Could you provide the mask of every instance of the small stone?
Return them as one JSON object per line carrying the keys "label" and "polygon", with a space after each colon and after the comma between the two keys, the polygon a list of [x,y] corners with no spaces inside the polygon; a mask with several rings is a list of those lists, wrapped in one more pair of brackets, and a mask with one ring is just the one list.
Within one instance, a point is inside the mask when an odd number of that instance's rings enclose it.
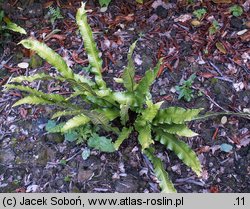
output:
{"label": "small stone", "polygon": [[221,119],[221,124],[223,124],[223,125],[227,123],[227,117],[225,116],[224,115]]}
{"label": "small stone", "polygon": [[176,91],[175,87],[171,87],[170,92],[172,93],[176,93]]}
{"label": "small stone", "polygon": [[244,108],[243,111],[245,113],[250,113],[250,108]]}
{"label": "small stone", "polygon": [[140,55],[136,54],[138,55],[136,55],[134,60],[136,64],[140,66],[142,63],[142,61]]}
{"label": "small stone", "polygon": [[166,91],[164,89],[160,89],[160,96],[166,95]]}
{"label": "small stone", "polygon": [[244,34],[249,30],[245,29],[244,30],[238,31],[237,34],[238,35],[240,36]]}
{"label": "small stone", "polygon": [[31,185],[27,187],[26,192],[27,193],[35,193],[39,191],[40,189],[41,188],[37,185]]}
{"label": "small stone", "polygon": [[108,7],[103,7],[100,9],[101,10],[99,11],[103,13],[107,11]]}
{"label": "small stone", "polygon": [[29,64],[25,62],[22,62],[18,64],[18,67],[22,69],[27,69],[29,66]]}

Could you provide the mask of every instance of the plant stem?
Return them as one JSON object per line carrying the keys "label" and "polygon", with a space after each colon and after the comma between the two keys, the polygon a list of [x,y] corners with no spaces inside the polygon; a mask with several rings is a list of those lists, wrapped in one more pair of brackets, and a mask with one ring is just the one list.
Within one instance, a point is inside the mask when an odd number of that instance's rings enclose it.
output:
{"label": "plant stem", "polygon": [[243,117],[250,120],[250,114],[248,113],[244,113],[240,112],[242,113],[228,112],[222,112],[218,113],[212,113],[201,116],[196,117],[192,120],[201,120],[211,117],[213,117],[221,115],[234,115]]}

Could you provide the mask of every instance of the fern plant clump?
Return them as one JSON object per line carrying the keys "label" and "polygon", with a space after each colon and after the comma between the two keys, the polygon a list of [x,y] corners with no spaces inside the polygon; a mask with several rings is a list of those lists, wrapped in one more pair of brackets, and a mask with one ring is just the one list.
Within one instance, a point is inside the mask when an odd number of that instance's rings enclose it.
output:
{"label": "fern plant clump", "polygon": [[[71,119],[54,127],[54,132],[66,133],[77,128],[85,127],[89,124],[100,127],[103,130],[116,134],[117,138],[114,142],[104,137],[98,137],[95,135],[89,138],[88,145],[96,148],[102,151],[111,152],[118,150],[121,144],[132,135],[138,137],[138,142],[141,148],[142,153],[146,155],[153,165],[155,174],[159,181],[162,192],[177,192],[167,173],[162,162],[155,154],[154,144],[159,143],[175,153],[181,161],[188,166],[199,176],[201,172],[201,165],[194,151],[178,137],[193,137],[198,135],[189,129],[186,123],[193,120],[199,113],[202,109],[185,109],[178,107],[171,107],[164,109],[160,109],[163,102],[153,103],[150,88],[156,78],[161,65],[161,59],[154,68],[146,71],[145,76],[137,83],[134,78],[135,74],[135,66],[132,58],[133,52],[136,46],[136,42],[131,45],[127,56],[128,62],[121,78],[115,80],[123,84],[125,91],[114,91],[108,87],[102,76],[102,60],[99,56],[99,52],[93,38],[92,31],[87,21],[87,12],[84,4],[80,7],[76,15],[76,21],[83,39],[90,66],[90,71],[93,75],[94,79],[90,79],[75,73],[66,63],[61,56],[43,43],[30,38],[19,42],[26,48],[34,51],[41,57],[57,69],[59,75],[53,77],[45,73],[41,73],[30,76],[21,76],[11,79],[12,84],[5,85],[6,89],[18,89],[28,94],[25,97],[16,102],[13,107],[24,104],[45,105],[55,105],[63,110],[55,112],[51,119],[66,116],[71,116]],[[36,80],[47,80],[52,79],[62,82],[67,82],[71,87],[73,93],[68,97],[52,93],[50,94],[34,89],[22,84],[23,81],[32,82]],[[82,105],[74,104],[72,99],[77,97],[82,99]]]}

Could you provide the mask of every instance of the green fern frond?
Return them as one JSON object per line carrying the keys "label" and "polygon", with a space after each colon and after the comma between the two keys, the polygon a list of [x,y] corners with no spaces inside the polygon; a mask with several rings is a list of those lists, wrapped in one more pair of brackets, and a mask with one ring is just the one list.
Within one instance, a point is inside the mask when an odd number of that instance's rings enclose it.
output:
{"label": "green fern frond", "polygon": [[138,134],[138,139],[140,144],[142,148],[142,150],[146,149],[147,148],[152,144],[155,142],[152,140],[151,133],[151,126],[150,124],[146,124],[143,126],[142,126],[135,124],[135,128],[139,135]]}
{"label": "green fern frond", "polygon": [[87,112],[86,110],[86,114],[94,125],[101,125],[102,128],[107,131],[112,131],[117,134],[120,134],[120,132],[118,128],[113,127],[109,125],[109,120],[106,116],[105,113],[98,112],[95,110],[90,111],[92,112]]}
{"label": "green fern frond", "polygon": [[154,125],[161,124],[165,124],[163,123],[170,124],[174,123],[177,124],[182,124],[185,122],[193,120],[203,109],[202,108],[196,109],[186,109],[178,107],[170,107],[165,109],[159,110],[159,111],[153,122]]}
{"label": "green fern frond", "polygon": [[91,88],[96,89],[96,85],[95,82],[94,82],[91,80],[82,75],[76,74],[74,74],[74,80],[79,83],[80,82],[81,83],[88,84]]}
{"label": "green fern frond", "polygon": [[101,109],[95,109],[95,111],[99,113],[104,115],[109,121],[113,121],[115,118],[119,117],[119,111],[117,109],[113,108],[105,108]]}
{"label": "green fern frond", "polygon": [[137,106],[134,95],[132,93],[128,92],[113,92],[112,97],[113,95],[113,100],[119,103],[119,104],[128,105]]}
{"label": "green fern frond", "polygon": [[133,129],[132,127],[126,128],[128,127],[124,127],[119,135],[118,139],[115,141],[114,146],[116,150],[118,150],[120,146],[123,142],[126,138],[127,139],[133,130]]}
{"label": "green fern frond", "polygon": [[71,129],[87,124],[90,120],[86,115],[82,114],[81,114],[79,115],[78,115],[67,121],[64,126],[63,126],[61,130],[62,132],[66,132]]}
{"label": "green fern frond", "polygon": [[87,83],[79,82],[81,81],[76,81],[73,79],[67,79],[65,80],[71,84],[71,85],[75,87],[81,92],[85,94],[85,92],[87,92],[93,95],[96,95],[95,91],[93,90],[91,86]]}
{"label": "green fern frond", "polygon": [[124,104],[126,105],[121,104],[120,107],[120,118],[122,125],[125,125],[126,123],[129,119],[128,111],[130,107],[130,105],[128,104]]}
{"label": "green fern frond", "polygon": [[101,7],[105,6],[108,7],[108,6],[111,1],[112,0],[99,0],[99,5],[100,3]]}
{"label": "green fern frond", "polygon": [[134,80],[135,70],[134,61],[133,63],[132,55],[136,45],[136,42],[135,42],[130,46],[127,58],[128,60],[128,64],[123,73],[122,77],[124,86],[129,92],[133,92],[136,84]]}
{"label": "green fern frond", "polygon": [[158,130],[157,132],[156,130],[156,135],[155,140],[158,141],[176,154],[180,160],[181,160],[188,166],[199,176],[200,176],[201,172],[201,165],[199,160],[195,153],[187,144],[182,141],[177,139],[174,135],[166,133],[163,132]]}
{"label": "green fern frond", "polygon": [[149,91],[151,86],[155,80],[157,76],[157,74],[159,70],[162,63],[162,59],[161,58],[153,70],[150,70],[146,71],[145,76],[141,79],[136,88],[136,92],[138,96],[144,98],[145,96]]}
{"label": "green fern frond", "polygon": [[[61,131],[63,127],[65,124],[65,122],[61,123],[60,123],[51,128],[47,128],[46,126],[46,131],[49,133],[59,133],[63,132]],[[48,126],[48,123],[47,124]]]}
{"label": "green fern frond", "polygon": [[66,63],[60,55],[55,52],[45,44],[38,41],[30,38],[31,39],[26,39],[21,41],[20,44],[22,44],[25,48],[30,49],[34,51],[41,57],[58,70],[63,77],[70,79],[74,79],[74,75],[72,71],[67,65]]}
{"label": "green fern frond", "polygon": [[56,102],[64,102],[66,101],[64,97],[60,95],[56,94],[46,94],[42,92],[35,89],[31,88],[27,86],[15,85],[9,84],[7,84],[5,85],[6,89],[18,89],[22,91],[28,92],[29,93],[33,96],[35,96],[40,97],[44,99],[55,103]]}
{"label": "green fern frond", "polygon": [[92,31],[87,21],[87,12],[85,9],[85,3],[82,3],[82,7],[78,9],[76,16],[77,25],[78,25],[80,32],[84,40],[84,46],[87,53],[89,62],[92,68],[91,67],[91,71],[95,76],[95,80],[97,84],[100,88],[104,89],[106,88],[106,84],[103,80],[101,70],[102,72],[102,61],[100,57],[99,56],[99,52],[93,37]]}
{"label": "green fern frond", "polygon": [[111,92],[111,90],[109,89],[104,89],[106,90],[100,89],[102,90],[97,90],[96,93],[97,96],[101,98],[107,97],[106,98],[110,96]]}
{"label": "green fern frond", "polygon": [[114,107],[114,105],[108,101],[104,100],[103,98],[99,98],[95,96],[89,95],[85,97],[87,98],[86,99],[85,101],[96,107],[106,108],[110,108]]}
{"label": "green fern frond", "polygon": [[33,81],[37,80],[54,79],[53,77],[49,75],[44,73],[39,73],[41,74],[37,74],[30,76],[20,76],[13,78],[12,78],[10,82],[14,82],[21,83],[23,81],[33,82]]}
{"label": "green fern frond", "polygon": [[70,96],[65,99],[67,101],[68,101],[79,96],[82,96],[82,98],[86,95],[84,93],[77,90],[75,92],[70,95]]}
{"label": "green fern frond", "polygon": [[147,107],[142,113],[142,117],[141,115],[142,120],[146,121],[151,123],[152,121],[155,117],[163,102],[159,102],[155,104],[153,104],[149,99],[147,102],[146,100]]}
{"label": "green fern frond", "polygon": [[24,29],[18,25],[12,22],[9,18],[5,17],[3,19],[6,24],[6,27],[2,27],[12,31],[20,33],[25,35],[28,33],[24,30],[26,29]]}
{"label": "green fern frond", "polygon": [[168,173],[166,172],[160,159],[154,156],[153,151],[152,149],[145,149],[144,152],[145,156],[146,155],[153,165],[154,169],[154,172],[160,183],[159,184],[161,188],[163,193],[175,193],[177,192],[173,184],[169,178]]}
{"label": "green fern frond", "polygon": [[64,116],[76,115],[81,113],[81,110],[67,110],[69,111],[65,110],[63,111],[59,111],[53,114],[54,115],[50,118],[52,119]]}
{"label": "green fern frond", "polygon": [[173,124],[167,125],[169,124],[165,124],[161,126],[160,127],[165,131],[163,132],[167,132],[171,134],[176,134],[180,136],[191,137],[197,136],[198,134],[194,132],[185,125],[183,124]]}
{"label": "green fern frond", "polygon": [[109,122],[108,118],[102,113],[100,113],[96,111],[92,110],[92,111],[88,113],[88,116],[93,124],[96,125],[98,125],[107,126]]}
{"label": "green fern frond", "polygon": [[41,105],[47,104],[51,105],[56,103],[52,101],[49,101],[40,97],[36,96],[29,96],[25,97],[19,100],[11,106],[14,107],[24,104]]}

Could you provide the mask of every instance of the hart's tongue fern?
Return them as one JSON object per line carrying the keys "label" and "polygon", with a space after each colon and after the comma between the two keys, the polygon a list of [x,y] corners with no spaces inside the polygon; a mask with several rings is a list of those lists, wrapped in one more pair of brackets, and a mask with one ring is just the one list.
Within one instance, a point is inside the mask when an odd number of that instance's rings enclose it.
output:
{"label": "hart's tongue fern", "polygon": [[[136,42],[131,45],[128,54],[128,63],[123,73],[122,77],[116,80],[123,84],[125,90],[120,92],[111,90],[106,84],[102,76],[102,60],[93,37],[91,29],[87,21],[87,13],[84,3],[82,7],[78,9],[76,17],[77,23],[83,38],[85,49],[88,56],[89,62],[94,79],[92,80],[74,73],[72,69],[68,66],[61,56],[43,43],[33,39],[25,39],[19,43],[26,48],[34,51],[58,70],[59,76],[52,77],[43,73],[30,76],[20,76],[11,80],[11,82],[20,83],[24,81],[32,82],[41,79],[56,79],[61,82],[68,82],[72,89],[73,93],[67,97],[55,94],[47,94],[27,86],[10,84],[4,85],[8,89],[18,89],[29,94],[12,105],[17,106],[25,103],[32,104],[37,104],[56,105],[63,109],[53,114],[52,118],[64,116],[72,116],[70,120],[56,126],[56,130],[65,133],[78,127],[79,128],[88,124],[95,126],[99,126],[106,131],[116,133],[117,139],[114,143],[104,137],[100,137],[95,135],[90,138],[88,142],[89,146],[105,151],[111,151],[118,150],[123,141],[131,135],[138,136],[138,140],[142,151],[153,164],[155,174],[159,180],[163,192],[176,192],[176,191],[167,173],[161,160],[155,156],[154,144],[158,142],[174,153],[199,176],[201,173],[201,165],[195,153],[188,145],[178,138],[180,136],[192,137],[197,135],[187,127],[187,122],[200,118],[199,114],[202,109],[185,109],[178,107],[169,107],[161,110],[161,102],[153,103],[151,99],[150,88],[156,78],[163,60],[160,60],[154,68],[147,70],[144,77],[137,83],[134,78],[135,74],[135,67],[132,57],[134,50],[136,46]],[[72,98],[80,97],[83,101],[82,105],[72,104]],[[85,109],[86,104],[90,104],[88,109]]]}

